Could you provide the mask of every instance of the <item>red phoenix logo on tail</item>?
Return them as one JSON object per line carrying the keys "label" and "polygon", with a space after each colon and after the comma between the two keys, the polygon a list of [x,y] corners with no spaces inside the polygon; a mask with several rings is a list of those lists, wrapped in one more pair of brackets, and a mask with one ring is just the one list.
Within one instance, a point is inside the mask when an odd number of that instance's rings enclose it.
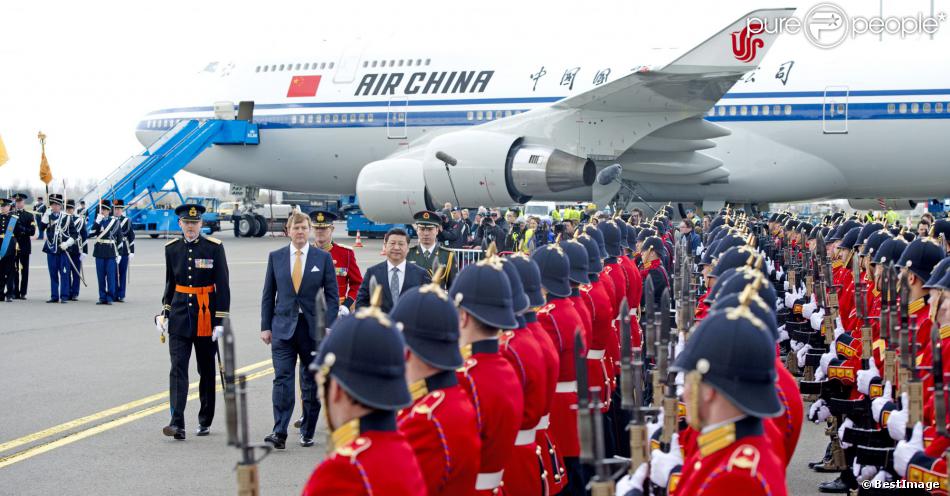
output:
{"label": "red phoenix logo on tail", "polygon": [[750,62],[756,57],[757,49],[764,46],[764,41],[755,36],[764,33],[764,24],[756,22],[747,24],[741,31],[732,32],[732,48],[735,58],[742,62]]}

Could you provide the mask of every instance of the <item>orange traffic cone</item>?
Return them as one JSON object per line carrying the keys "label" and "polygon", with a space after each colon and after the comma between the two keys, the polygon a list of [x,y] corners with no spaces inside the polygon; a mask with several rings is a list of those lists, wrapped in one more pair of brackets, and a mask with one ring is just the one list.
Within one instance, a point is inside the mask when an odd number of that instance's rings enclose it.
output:
{"label": "orange traffic cone", "polygon": [[353,246],[356,248],[362,248],[363,246],[361,239],[361,234],[359,230],[358,229],[355,242]]}

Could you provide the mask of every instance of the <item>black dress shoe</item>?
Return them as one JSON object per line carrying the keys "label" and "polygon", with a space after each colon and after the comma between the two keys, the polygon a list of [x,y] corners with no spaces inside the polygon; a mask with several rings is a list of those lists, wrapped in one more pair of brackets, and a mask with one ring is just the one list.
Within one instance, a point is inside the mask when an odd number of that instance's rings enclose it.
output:
{"label": "black dress shoe", "polygon": [[808,466],[810,469],[817,470],[817,467],[830,463],[830,459],[824,458],[826,459],[821,459],[816,461],[808,462]]}
{"label": "black dress shoe", "polygon": [[100,300],[96,302],[96,305],[111,305],[111,303],[107,301],[101,300]]}
{"label": "black dress shoe", "polygon": [[78,297],[71,297],[70,296],[69,301],[78,301]]}
{"label": "black dress shoe", "polygon": [[61,301],[58,299],[49,299],[51,300],[47,300],[46,303],[58,303]]}
{"label": "black dress shoe", "polygon": [[172,437],[177,440],[186,440],[186,434],[184,429],[173,425],[168,425],[163,428],[162,432],[166,436]]}
{"label": "black dress shoe", "polygon": [[284,450],[286,446],[286,438],[279,435],[275,433],[272,433],[265,437],[264,441],[272,445],[276,449]]}
{"label": "black dress shoe", "polygon": [[304,447],[310,447],[314,445],[314,441],[313,438],[309,438],[301,436],[299,441],[301,446]]}
{"label": "black dress shoe", "polygon": [[839,477],[834,480],[823,482],[818,485],[819,492],[826,493],[848,493],[849,489],[846,483]]}
{"label": "black dress shoe", "polygon": [[123,303],[125,299],[117,298],[116,297],[115,302],[119,303]]}
{"label": "black dress shoe", "polygon": [[9,297],[6,297],[5,301],[8,302],[12,302],[13,300],[13,298],[8,296]]}
{"label": "black dress shoe", "polygon": [[200,424],[196,431],[196,435],[199,436],[208,436],[210,433],[210,427],[208,426],[202,426]]}
{"label": "black dress shoe", "polygon": [[63,299],[59,301],[61,302],[60,303],[64,304],[68,303],[68,300],[67,299]]}
{"label": "black dress shoe", "polygon": [[294,427],[295,428],[300,429],[303,423],[303,416],[302,416],[296,420],[293,425]]}
{"label": "black dress shoe", "polygon": [[17,298],[15,299],[21,300],[25,300],[27,299],[25,295],[20,295],[15,297]]}

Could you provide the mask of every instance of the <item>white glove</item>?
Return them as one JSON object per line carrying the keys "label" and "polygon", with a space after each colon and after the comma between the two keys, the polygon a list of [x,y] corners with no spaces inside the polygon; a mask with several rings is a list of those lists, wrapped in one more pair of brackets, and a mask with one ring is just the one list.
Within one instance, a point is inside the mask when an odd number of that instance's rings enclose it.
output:
{"label": "white glove", "polygon": [[923,450],[923,425],[918,421],[914,426],[912,435],[910,441],[900,440],[894,451],[894,457],[893,466],[898,475],[905,477],[910,460],[916,453]]}
{"label": "white glove", "polygon": [[781,297],[776,297],[775,306],[776,312],[785,308],[784,301]]}
{"label": "white glove", "polygon": [[871,381],[875,378],[880,376],[879,372],[873,359],[869,361],[869,370],[861,370],[857,372],[857,390],[861,393],[867,395],[869,394],[869,388]]}
{"label": "white glove", "polygon": [[668,486],[670,474],[675,467],[683,464],[683,460],[680,449],[679,442],[679,434],[673,434],[670,445],[670,453],[665,453],[658,449],[654,449],[651,454],[650,473],[650,478],[652,482],[658,486],[665,488]]}
{"label": "white glove", "polygon": [[790,337],[788,333],[785,328],[785,325],[783,325],[778,328],[778,342],[783,342],[790,339]]}
{"label": "white glove", "polygon": [[902,393],[901,398],[902,406],[900,410],[895,410],[891,411],[887,422],[887,428],[890,436],[896,441],[901,441],[905,439],[906,435],[906,427],[908,420],[908,414],[907,407],[909,403],[909,399],[907,393]]}
{"label": "white glove", "polygon": [[837,320],[838,324],[835,329],[834,332],[834,339],[837,340],[840,336],[844,334],[845,332],[844,328],[840,326],[840,320]]}
{"label": "white glove", "polygon": [[820,309],[817,311],[812,313],[809,319],[810,321],[811,328],[816,331],[820,330],[823,321],[824,313],[825,315],[824,309]]}
{"label": "white glove", "polygon": [[877,467],[871,465],[867,465],[861,466],[855,459],[852,469],[854,475],[858,482],[863,482],[863,481],[872,479],[876,475],[878,471]]}
{"label": "white glove", "polygon": [[797,354],[797,353],[801,348],[805,346],[805,344],[801,342],[799,342],[795,340],[790,340],[790,346],[793,351]]}
{"label": "white glove", "polygon": [[338,307],[338,317],[340,317],[345,316],[350,314],[350,311],[348,307],[342,305]]}
{"label": "white glove", "polygon": [[684,351],[686,338],[682,333],[680,333],[677,340],[676,344],[674,347],[674,357],[679,357],[682,352]]}
{"label": "white glove", "polygon": [[119,265],[121,262],[122,258],[121,256],[117,256],[116,259],[116,265]]}
{"label": "white glove", "polygon": [[85,253],[81,253],[80,252],[79,257],[80,262],[84,261],[86,257],[86,255]]}
{"label": "white glove", "polygon": [[786,285],[785,304],[786,308],[790,309],[790,310],[794,308],[794,303],[796,299],[796,294],[794,290],[789,290],[788,286],[788,282],[786,280],[785,285]]}
{"label": "white glove", "polygon": [[685,376],[684,372],[680,371],[675,375],[674,379],[674,383],[676,387],[676,395],[681,398],[684,393],[685,389],[684,388]]}
{"label": "white glove", "polygon": [[220,338],[223,333],[223,326],[214,326],[212,332],[212,341],[215,342]]}
{"label": "white glove", "polygon": [[830,350],[823,354],[820,359],[820,369],[826,376],[828,371],[828,367],[831,361],[836,358],[837,354],[834,350]]}
{"label": "white glove", "polygon": [[807,344],[800,349],[796,353],[799,368],[805,367],[805,360],[807,352],[812,348]]}
{"label": "white glove", "polygon": [[49,208],[42,214],[41,221],[44,224],[49,224],[50,216],[51,212]]}
{"label": "white glove", "polygon": [[827,379],[827,374],[819,368],[819,369],[815,371],[815,381],[819,382],[824,381]]}
{"label": "white glove", "polygon": [[[784,271],[782,267],[780,266],[777,270],[777,278],[780,279],[784,276]],[[788,284],[787,286],[788,281],[787,280],[785,281],[786,285],[785,288],[788,289]]]}
{"label": "white glove", "polygon": [[162,334],[167,333],[168,329],[168,320],[162,315],[160,314],[155,316],[155,325],[157,330]]}
{"label": "white glove", "polygon": [[817,308],[817,304],[812,302],[804,304],[802,310],[802,314],[806,319],[810,319],[810,318]]}
{"label": "white glove", "polygon": [[615,496],[624,496],[629,492],[636,489],[637,490],[642,491],[643,487],[648,471],[648,467],[646,463],[642,463],[633,474],[628,474],[617,481],[615,488]]}
{"label": "white glove", "polygon": [[829,408],[827,407],[824,399],[820,399],[813,403],[809,410],[808,419],[816,423],[821,423],[831,416]]}
{"label": "white glove", "polygon": [[884,470],[879,470],[872,480],[882,482],[889,481],[893,480],[893,478],[888,471]]}
{"label": "white glove", "polygon": [[892,385],[890,381],[886,381],[884,384],[883,391],[881,396],[872,400],[871,407],[873,417],[876,422],[880,422],[883,409],[891,401],[892,389]]}
{"label": "white glove", "polygon": [[104,218],[101,214],[97,214],[95,221],[96,225],[97,224],[101,223]]}
{"label": "white glove", "polygon": [[661,406],[655,422],[647,422],[647,440],[652,439],[654,435],[663,425],[664,410],[662,406]]}
{"label": "white glove", "polygon": [[770,258],[766,257],[765,262],[768,277],[769,275],[770,277],[774,270],[774,264],[772,260]]}
{"label": "white glove", "polygon": [[58,246],[61,251],[65,251],[68,249],[69,245],[65,242],[61,242]]}
{"label": "white glove", "polygon": [[843,440],[844,434],[846,429],[853,427],[853,422],[850,418],[846,418],[844,422],[839,426],[837,433],[840,445],[842,449],[847,449],[853,446],[849,443],[847,443]]}
{"label": "white glove", "polygon": [[838,328],[842,328],[843,331],[843,328],[842,321],[840,315],[836,317],[835,321],[836,333]]}
{"label": "white glove", "polygon": [[129,253],[128,258],[130,262],[135,258],[135,253]]}

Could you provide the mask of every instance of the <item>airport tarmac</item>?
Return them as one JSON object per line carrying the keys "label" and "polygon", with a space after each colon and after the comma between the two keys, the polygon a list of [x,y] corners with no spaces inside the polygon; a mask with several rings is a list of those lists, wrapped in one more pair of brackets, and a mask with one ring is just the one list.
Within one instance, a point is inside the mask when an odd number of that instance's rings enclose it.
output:
{"label": "airport tarmac", "polygon": [[[97,287],[93,260],[88,257],[84,267],[88,287],[81,288],[80,301],[67,304],[47,304],[50,283],[40,242],[34,240],[28,300],[0,304],[0,378],[0,399],[0,495],[95,494],[179,494],[232,495],[237,493],[235,466],[241,456],[238,450],[226,445],[224,403],[219,391],[215,419],[210,437],[197,437],[197,373],[192,359],[191,390],[186,416],[188,439],[182,443],[163,436],[160,429],[168,423],[168,352],[151,320],[160,311],[164,277],[163,239],[138,238],[126,302],[97,307]],[[217,234],[223,240],[229,262],[232,299],[231,314],[236,335],[237,366],[247,372],[250,431],[254,442],[261,442],[272,428],[270,349],[259,340],[260,298],[267,253],[289,242],[286,237],[236,238],[226,231]],[[286,450],[274,452],[259,464],[261,494],[298,494],[325,451],[325,430],[318,430],[315,447],[302,448],[292,427]],[[826,443],[822,427],[806,422],[787,480],[791,495],[817,494],[816,483],[833,477],[808,470],[805,464],[821,455]],[[356,251],[362,269],[380,261],[381,240],[364,240],[365,247]],[[339,238],[342,243],[351,244],[353,239]]]}

